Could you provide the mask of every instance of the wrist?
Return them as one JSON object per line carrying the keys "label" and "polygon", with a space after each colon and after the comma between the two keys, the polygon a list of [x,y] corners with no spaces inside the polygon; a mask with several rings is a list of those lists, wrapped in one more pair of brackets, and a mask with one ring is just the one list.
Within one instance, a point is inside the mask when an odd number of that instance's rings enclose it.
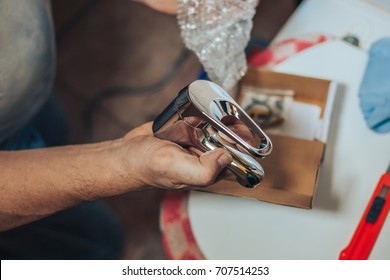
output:
{"label": "wrist", "polygon": [[97,177],[93,180],[99,187],[98,192],[91,196],[87,195],[91,199],[96,199],[120,194],[134,190],[144,189],[146,186],[140,178],[139,173],[137,170],[137,158],[134,157],[129,150],[129,146],[134,146],[135,148],[137,144],[129,145],[128,141],[123,138],[99,143],[97,154],[92,156],[94,160],[93,168],[96,168],[94,172],[90,174]]}

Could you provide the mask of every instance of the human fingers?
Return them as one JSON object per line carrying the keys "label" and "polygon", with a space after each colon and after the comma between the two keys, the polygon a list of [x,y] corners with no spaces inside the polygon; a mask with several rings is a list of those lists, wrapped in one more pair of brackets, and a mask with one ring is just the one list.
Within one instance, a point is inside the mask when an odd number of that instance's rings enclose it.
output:
{"label": "human fingers", "polygon": [[176,184],[182,186],[188,185],[193,186],[206,186],[210,185],[215,182],[216,178],[227,165],[231,163],[233,159],[230,153],[223,149],[215,149],[215,150],[206,152],[200,155],[199,157],[188,154],[183,154],[182,161],[178,162],[172,167],[177,168],[177,178],[178,180]]}
{"label": "human fingers", "polygon": [[177,14],[177,0],[133,0],[135,1],[143,3],[153,9],[160,12],[173,15]]}

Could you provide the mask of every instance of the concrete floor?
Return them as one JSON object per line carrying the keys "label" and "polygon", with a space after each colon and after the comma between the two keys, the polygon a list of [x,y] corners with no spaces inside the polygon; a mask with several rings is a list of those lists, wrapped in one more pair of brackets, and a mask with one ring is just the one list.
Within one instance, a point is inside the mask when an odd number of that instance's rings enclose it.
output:
{"label": "concrete floor", "polygon": [[[145,122],[153,119],[177,94],[179,89],[197,78],[201,70],[201,66],[195,55],[184,48],[175,16],[170,16],[156,12],[138,3],[128,0],[54,0],[53,5],[53,12],[57,37],[57,51],[58,55],[57,76],[53,92],[62,101],[69,116],[72,128],[69,143],[93,142],[121,137],[129,130]],[[126,238],[124,259],[166,259],[161,242],[161,234],[159,226],[159,207],[165,191],[160,190],[131,193],[106,199],[121,219]],[[295,8],[296,0],[262,0],[259,6],[254,20],[253,37],[267,41],[271,40]]]}

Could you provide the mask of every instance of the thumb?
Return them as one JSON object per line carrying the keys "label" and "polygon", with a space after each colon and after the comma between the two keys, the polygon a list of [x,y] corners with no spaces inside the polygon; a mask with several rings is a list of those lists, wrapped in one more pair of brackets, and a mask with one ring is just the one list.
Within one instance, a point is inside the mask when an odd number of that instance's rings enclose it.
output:
{"label": "thumb", "polygon": [[194,172],[194,174],[199,181],[197,185],[204,185],[206,186],[212,184],[216,179],[219,173],[229,164],[233,161],[232,155],[224,149],[219,148],[202,154],[199,158],[200,167],[196,170],[199,172]]}
{"label": "thumb", "polygon": [[210,170],[214,170],[215,172],[219,172],[229,164],[233,161],[233,159],[230,153],[223,149],[218,148],[218,149],[213,150],[202,154],[199,158],[200,162],[205,168],[209,168]]}
{"label": "thumb", "polygon": [[178,184],[182,186],[186,185],[197,186],[206,186],[210,185],[214,182],[221,171],[229,164],[233,161],[231,154],[227,151],[221,148],[219,148],[214,150],[204,153],[198,157],[193,155],[186,154],[182,154],[180,159],[173,161],[169,168],[171,170],[175,170],[175,177]]}

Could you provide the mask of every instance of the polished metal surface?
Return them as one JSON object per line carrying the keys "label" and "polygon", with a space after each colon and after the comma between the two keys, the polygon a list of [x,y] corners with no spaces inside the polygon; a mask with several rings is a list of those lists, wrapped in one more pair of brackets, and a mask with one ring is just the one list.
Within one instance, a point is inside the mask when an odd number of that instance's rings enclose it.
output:
{"label": "polished metal surface", "polygon": [[272,144],[269,138],[230,96],[220,87],[213,82],[202,80],[198,80],[185,87],[174,101],[155,119],[153,126],[154,135],[159,138],[172,141],[184,147],[192,147],[198,149],[203,152],[219,148],[223,148],[229,151],[232,155],[234,160],[228,167],[231,172],[235,174],[239,183],[245,187],[252,188],[256,186],[263,180],[264,174],[263,168],[255,158],[262,158],[269,154],[272,150]]}

